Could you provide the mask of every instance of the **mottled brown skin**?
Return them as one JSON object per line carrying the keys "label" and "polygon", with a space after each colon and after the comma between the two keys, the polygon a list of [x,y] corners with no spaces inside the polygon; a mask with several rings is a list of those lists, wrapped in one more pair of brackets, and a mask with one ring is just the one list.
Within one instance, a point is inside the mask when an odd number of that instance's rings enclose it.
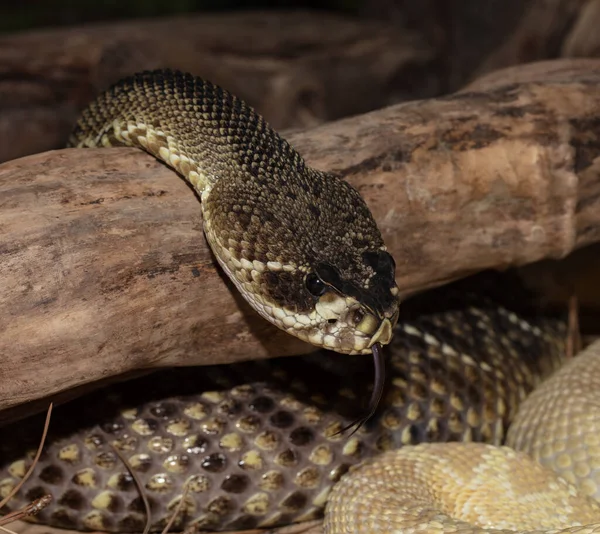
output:
{"label": "mottled brown skin", "polygon": [[[173,71],[155,71],[137,74],[118,83],[102,95],[84,111],[70,140],[70,146],[83,147],[128,145],[142,148],[174,168],[192,184],[201,197],[205,231],[209,243],[218,260],[243,295],[260,314],[278,326],[308,342],[343,353],[368,353],[373,342],[388,343],[389,336],[376,337],[377,325],[386,320],[393,326],[398,308],[394,261],[386,251],[380,231],[366,204],[357,191],[344,181],[332,175],[308,167],[300,155],[265,122],[250,106],[221,88],[199,78]],[[336,297],[342,302],[333,314],[314,312],[321,295],[327,308]],[[323,295],[311,291],[306,277],[316,275],[325,287]],[[297,320],[294,326],[274,317],[276,310]],[[367,327],[359,325],[366,314],[375,317]]]}
{"label": "mottled brown skin", "polygon": [[[517,315],[493,303],[472,298],[456,290],[440,290],[406,303],[389,352],[390,381],[377,416],[352,437],[335,433],[361,413],[368,390],[369,362],[361,357],[319,353],[309,357],[171,371],[143,378],[59,407],[53,415],[52,436],[33,475],[6,510],[15,509],[44,492],[53,493],[53,503],[38,516],[42,523],[71,528],[131,532],[141,532],[145,519],[138,491],[109,444],[116,446],[133,466],[151,502],[153,530],[161,530],[172,511],[187,479],[191,485],[184,511],[175,524],[175,532],[193,524],[207,529],[232,530],[296,522],[321,516],[329,490],[350,467],[380,452],[422,442],[472,441],[500,444],[520,402],[544,376],[560,365],[564,350],[564,323]],[[28,466],[42,426],[42,417],[0,429],[0,496],[6,493]]]}

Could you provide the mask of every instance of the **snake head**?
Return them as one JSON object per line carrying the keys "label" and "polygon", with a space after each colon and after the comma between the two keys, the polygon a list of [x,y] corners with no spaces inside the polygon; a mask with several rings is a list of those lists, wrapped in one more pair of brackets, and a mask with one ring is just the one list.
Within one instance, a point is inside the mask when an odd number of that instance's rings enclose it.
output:
{"label": "snake head", "polygon": [[[277,180],[277,187],[266,186],[257,180],[240,182],[220,180],[203,199],[204,223],[206,236],[221,265],[246,299],[259,314],[288,333],[316,346],[347,354],[370,354],[372,345],[389,343],[398,315],[398,290],[395,280],[395,262],[385,248],[381,234],[366,204],[357,191],[345,182],[331,175],[301,168],[297,177]],[[275,180],[272,170],[266,184]]]}
{"label": "snake head", "polygon": [[304,279],[306,290],[314,299],[314,310],[310,317],[320,326],[310,333],[309,340],[326,348],[345,353],[370,353],[374,344],[386,345],[390,342],[399,312],[398,289],[395,282],[395,263],[391,255],[382,247],[377,250],[366,250],[360,254],[360,260],[346,270],[346,274],[333,264],[325,261],[317,262],[312,270],[306,274]]}

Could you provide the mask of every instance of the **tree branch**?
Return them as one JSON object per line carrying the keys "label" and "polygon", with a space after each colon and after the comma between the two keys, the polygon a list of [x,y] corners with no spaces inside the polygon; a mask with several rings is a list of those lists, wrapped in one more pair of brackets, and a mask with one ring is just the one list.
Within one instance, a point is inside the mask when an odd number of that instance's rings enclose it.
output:
{"label": "tree branch", "polygon": [[[181,179],[151,157],[134,149],[71,150],[33,155],[0,165],[0,360],[0,408],[7,408],[110,376],[158,366],[204,364],[299,353],[311,348],[273,328],[251,311],[217,269],[202,235],[199,201]],[[359,189],[370,206],[397,261],[398,282],[405,294],[486,268],[520,265],[544,258],[560,258],[579,247],[600,240],[600,61],[578,69],[572,68],[567,82],[553,68],[525,67],[521,74],[529,82],[519,85],[489,85],[482,92],[468,91],[444,98],[403,104],[289,135],[289,139],[314,167],[338,173]]]}

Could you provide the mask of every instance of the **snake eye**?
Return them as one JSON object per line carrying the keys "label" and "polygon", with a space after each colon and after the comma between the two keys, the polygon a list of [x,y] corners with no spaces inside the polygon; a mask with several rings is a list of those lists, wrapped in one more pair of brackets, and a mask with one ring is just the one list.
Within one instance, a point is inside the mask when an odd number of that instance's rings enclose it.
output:
{"label": "snake eye", "polygon": [[308,291],[314,296],[318,297],[324,294],[327,286],[324,283],[315,273],[309,273],[305,279],[305,284]]}

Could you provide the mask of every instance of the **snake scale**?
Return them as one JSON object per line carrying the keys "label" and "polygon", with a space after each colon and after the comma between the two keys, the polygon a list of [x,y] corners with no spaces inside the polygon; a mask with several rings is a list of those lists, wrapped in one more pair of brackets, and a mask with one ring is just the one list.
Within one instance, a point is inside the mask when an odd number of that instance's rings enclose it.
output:
{"label": "snake scale", "polygon": [[[332,534],[347,532],[502,532],[506,529],[562,528],[600,519],[599,506],[538,466],[507,449],[472,443],[416,445],[425,442],[455,441],[501,443],[520,403],[541,379],[559,367],[564,355],[565,326],[559,321],[529,317],[489,301],[444,288],[399,309],[394,262],[364,201],[351,186],[331,175],[313,169],[245,103],[216,86],[189,75],[168,71],[137,74],[116,84],[86,109],[69,143],[78,147],[131,145],[142,148],[177,170],[199,192],[206,238],[220,265],[254,309],[273,324],[312,344],[341,353],[195,369],[173,370],[116,386],[60,407],[55,413],[51,440],[33,474],[5,512],[49,492],[54,502],[38,516],[41,522],[58,527],[140,533],[146,520],[140,494],[128,469],[137,474],[151,503],[152,530],[162,529],[187,490],[173,530],[188,528],[216,530],[275,526],[320,517],[328,500],[325,531]],[[28,469],[40,420],[35,418],[0,429],[0,496],[6,495]],[[555,444],[544,442],[541,458],[558,451],[563,476],[586,479],[582,493],[594,496],[595,485],[585,476],[581,451],[571,455],[567,423],[562,425]],[[508,491],[517,487],[503,478],[499,466],[521,472],[536,511],[523,523],[515,492],[507,507],[493,496],[498,484]],[[383,394],[382,345],[388,345],[391,376],[376,415],[349,437],[343,430],[357,420],[363,423],[362,398],[371,391],[370,416]],[[375,383],[369,388],[363,355],[372,351],[376,366]],[[479,486],[488,486],[483,501],[474,495]],[[445,502],[448,493],[458,498],[459,504]],[[600,532],[594,525],[574,532]],[[587,436],[586,450],[597,445]],[[490,520],[496,507],[502,518]]]}

